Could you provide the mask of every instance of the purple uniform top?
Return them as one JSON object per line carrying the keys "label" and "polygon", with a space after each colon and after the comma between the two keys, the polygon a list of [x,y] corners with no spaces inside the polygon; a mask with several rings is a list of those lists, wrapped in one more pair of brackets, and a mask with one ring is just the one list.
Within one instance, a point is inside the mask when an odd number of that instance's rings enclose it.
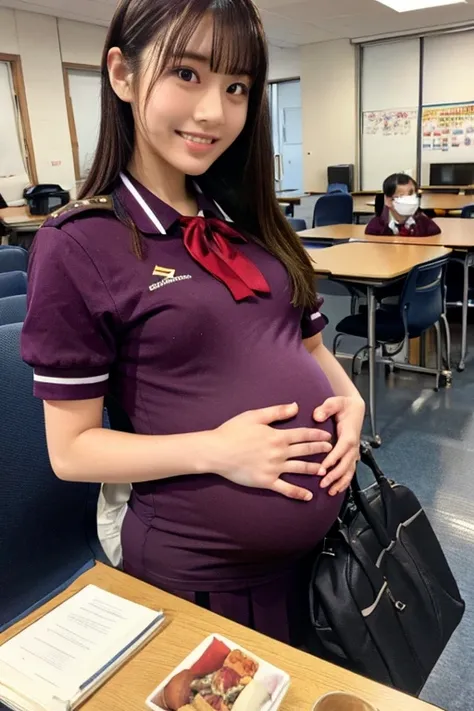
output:
{"label": "purple uniform top", "polygon": [[[320,313],[292,306],[290,281],[284,265],[252,241],[237,245],[262,272],[271,288],[271,294],[236,302],[226,287],[196,263],[184,248],[178,213],[133,180],[133,184],[163,226],[163,235],[124,185],[117,187],[115,197],[143,234],[144,256],[142,262],[132,253],[130,232],[111,211],[74,211],[49,220],[35,238],[30,261],[28,311],[22,335],[23,359],[34,367],[34,393],[42,399],[58,400],[87,399],[112,394],[128,415],[137,434],[164,435],[213,429],[242,411],[296,401],[300,407],[297,417],[279,427],[316,426],[312,418],[313,409],[333,394],[327,378],[302,341],[320,332],[326,323]],[[241,487],[213,473],[135,484],[122,530],[124,570],[161,587],[194,600],[199,593],[211,594],[211,608],[288,641],[289,633],[270,621],[288,605],[287,589],[301,560],[318,544],[338,516],[342,497],[331,497],[319,487],[320,478],[285,474],[285,478],[314,491],[311,503],[292,501],[272,492]],[[198,194],[199,207],[206,216],[223,217],[215,203]],[[274,599],[265,615],[254,596],[274,594],[276,580],[280,599]],[[333,433],[332,421],[319,425]]]}
{"label": "purple uniform top", "polygon": [[[425,237],[440,234],[441,229],[433,220],[420,210],[418,210],[413,217],[408,218],[405,224],[409,236]],[[394,218],[386,205],[380,216],[376,216],[371,219],[366,228],[365,232],[370,235],[387,236],[401,234]]]}

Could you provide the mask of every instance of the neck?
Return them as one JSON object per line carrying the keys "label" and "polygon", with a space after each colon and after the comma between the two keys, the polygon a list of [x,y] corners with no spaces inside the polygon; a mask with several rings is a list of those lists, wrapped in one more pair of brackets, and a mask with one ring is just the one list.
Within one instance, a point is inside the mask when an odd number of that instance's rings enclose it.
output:
{"label": "neck", "polygon": [[186,175],[169,164],[151,150],[150,146],[140,145],[142,142],[137,135],[134,152],[127,168],[131,175],[152,193],[171,206],[182,206],[191,201],[187,190]]}

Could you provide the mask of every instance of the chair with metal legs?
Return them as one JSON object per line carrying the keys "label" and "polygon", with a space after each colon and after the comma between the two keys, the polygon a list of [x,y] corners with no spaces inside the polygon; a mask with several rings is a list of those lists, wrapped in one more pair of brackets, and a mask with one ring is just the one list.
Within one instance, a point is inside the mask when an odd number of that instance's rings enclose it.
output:
{"label": "chair with metal legs", "polygon": [[[435,389],[438,390],[442,378],[449,378],[450,374],[443,370],[441,323],[444,327],[447,353],[449,363],[450,343],[449,326],[445,312],[445,275],[448,258],[444,257],[414,267],[407,276],[402,291],[399,303],[392,305],[384,305],[374,309],[375,323],[375,344],[371,350],[368,343],[356,354],[355,359],[366,349],[370,351],[382,347],[382,361],[392,369],[399,369],[435,375]],[[433,326],[436,330],[436,368],[409,364],[407,355],[405,362],[394,361],[392,357],[404,349],[407,354],[409,340],[420,336]],[[333,349],[335,355],[343,335],[357,336],[368,339],[370,329],[367,314],[359,313],[345,317],[336,327],[337,334],[334,340]],[[375,425],[373,411],[375,403],[369,402],[369,409],[374,433]],[[387,348],[394,345],[397,349],[388,353]],[[358,371],[353,361],[353,374]],[[369,357],[369,367],[372,371],[373,366]],[[374,313],[369,307],[368,314]],[[370,372],[370,377],[374,378],[374,373]]]}

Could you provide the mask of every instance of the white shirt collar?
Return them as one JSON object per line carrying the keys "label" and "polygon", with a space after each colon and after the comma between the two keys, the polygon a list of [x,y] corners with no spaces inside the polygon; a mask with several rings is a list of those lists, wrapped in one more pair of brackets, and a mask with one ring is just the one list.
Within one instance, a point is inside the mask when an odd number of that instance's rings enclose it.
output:
{"label": "white shirt collar", "polygon": [[[399,230],[395,219],[391,212],[390,217],[389,228],[395,236],[400,235]],[[416,221],[412,215],[405,221],[405,228],[409,229],[416,224]]]}

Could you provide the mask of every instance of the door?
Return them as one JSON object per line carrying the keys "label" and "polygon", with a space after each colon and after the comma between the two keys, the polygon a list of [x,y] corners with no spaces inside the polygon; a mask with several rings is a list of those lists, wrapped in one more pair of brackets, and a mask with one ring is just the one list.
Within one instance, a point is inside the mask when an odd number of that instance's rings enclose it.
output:
{"label": "door", "polygon": [[272,122],[272,133],[274,149],[275,169],[275,191],[285,191],[289,190],[301,192],[303,188],[302,118],[301,105],[301,86],[299,80],[274,83],[269,86],[269,98]]}

